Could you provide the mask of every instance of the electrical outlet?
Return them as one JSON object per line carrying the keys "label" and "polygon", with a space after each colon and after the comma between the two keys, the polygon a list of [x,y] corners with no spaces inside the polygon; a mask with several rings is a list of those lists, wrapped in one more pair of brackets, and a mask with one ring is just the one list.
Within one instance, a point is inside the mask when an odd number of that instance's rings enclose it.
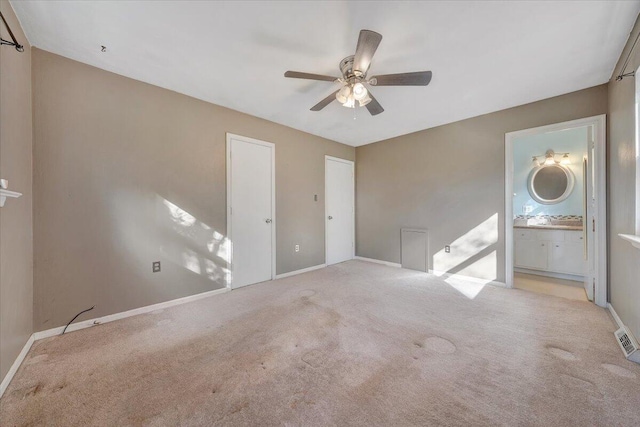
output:
{"label": "electrical outlet", "polygon": [[445,247],[445,253],[450,253],[450,247],[451,246],[447,245]]}
{"label": "electrical outlet", "polygon": [[161,265],[160,261],[154,261],[156,262],[152,262],[152,269],[153,273],[160,272],[161,270]]}
{"label": "electrical outlet", "polygon": [[295,252],[299,252],[300,251],[300,247],[297,243],[294,248]]}

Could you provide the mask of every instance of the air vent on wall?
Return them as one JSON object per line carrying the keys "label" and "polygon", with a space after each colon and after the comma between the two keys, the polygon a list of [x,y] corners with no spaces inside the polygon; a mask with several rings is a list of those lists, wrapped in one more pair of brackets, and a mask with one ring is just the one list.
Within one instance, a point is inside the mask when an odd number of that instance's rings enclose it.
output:
{"label": "air vent on wall", "polygon": [[614,333],[616,339],[622,350],[624,354],[627,359],[640,364],[640,352],[639,347],[637,342],[633,336],[627,328],[623,326]]}

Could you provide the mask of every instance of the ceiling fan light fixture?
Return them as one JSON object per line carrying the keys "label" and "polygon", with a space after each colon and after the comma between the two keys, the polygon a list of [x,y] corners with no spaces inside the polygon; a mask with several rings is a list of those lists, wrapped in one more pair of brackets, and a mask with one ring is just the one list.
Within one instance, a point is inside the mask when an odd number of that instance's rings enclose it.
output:
{"label": "ceiling fan light fixture", "polygon": [[349,108],[355,108],[355,98],[351,95],[350,95],[345,103],[343,103],[343,106]]}
{"label": "ceiling fan light fixture", "polygon": [[359,100],[358,100],[360,108],[361,107],[363,107],[370,103],[372,100],[372,99],[367,92],[365,97]]}
{"label": "ceiling fan light fixture", "polygon": [[368,94],[368,92],[366,88],[362,83],[358,82],[353,87],[353,95],[355,99],[359,101],[364,99]]}
{"label": "ceiling fan light fixture", "polygon": [[351,87],[347,85],[344,85],[339,91],[336,95],[336,99],[342,104],[346,103],[351,95],[352,97]]}

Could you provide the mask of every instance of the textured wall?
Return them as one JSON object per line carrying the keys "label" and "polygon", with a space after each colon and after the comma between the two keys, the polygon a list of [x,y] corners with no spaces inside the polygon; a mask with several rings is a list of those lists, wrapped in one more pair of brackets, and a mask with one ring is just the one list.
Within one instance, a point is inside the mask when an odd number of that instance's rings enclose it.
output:
{"label": "textured wall", "polygon": [[[640,25],[637,21],[614,71],[613,80],[609,83],[608,152],[608,181],[609,263],[609,300],[622,320],[632,331],[636,337],[640,336],[640,251],[632,247],[630,243],[621,239],[617,234],[635,234],[635,134],[636,130],[635,113],[635,78],[628,77],[619,82],[614,81],[640,29]],[[627,72],[635,70],[640,66],[640,46],[636,46],[627,68]]]}
{"label": "textured wall", "polygon": [[[491,280],[504,281],[504,184],[504,133],[560,122],[607,113],[607,84],[596,87],[438,127],[356,148],[357,206],[357,255],[393,262],[400,262],[400,228],[405,227],[428,228],[432,268]],[[451,254],[444,253],[443,247],[452,244]]]}
{"label": "textured wall", "polygon": [[[277,274],[324,263],[324,154],[354,160],[354,148],[114,74],[34,48],[33,59],[34,89],[35,293],[35,329],[41,330],[62,325],[78,312],[95,304],[96,308],[89,316],[96,317],[219,288],[224,285],[224,251],[226,228],[226,131],[276,143]],[[155,260],[162,260],[162,273],[153,275],[150,264]],[[301,252],[294,253],[294,244],[300,244]]]}
{"label": "textured wall", "polygon": [[[0,47],[0,177],[8,180],[10,189],[23,193],[21,198],[7,200],[5,206],[0,209],[0,381],[4,377],[27,341],[33,330],[33,252],[32,205],[32,115],[31,92],[31,49],[9,3],[4,0],[0,0],[0,8],[15,36],[25,48],[24,53],[18,53],[13,47],[5,46]],[[0,34],[3,39],[11,40],[4,26],[0,24]]]}

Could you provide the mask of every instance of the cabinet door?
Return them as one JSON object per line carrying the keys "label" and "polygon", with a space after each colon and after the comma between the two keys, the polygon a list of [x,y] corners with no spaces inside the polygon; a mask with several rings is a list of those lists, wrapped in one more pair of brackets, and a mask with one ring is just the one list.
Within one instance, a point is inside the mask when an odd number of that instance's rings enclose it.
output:
{"label": "cabinet door", "polygon": [[565,241],[578,243],[582,244],[584,239],[583,236],[583,232],[581,231],[565,231]]}
{"label": "cabinet door", "polygon": [[515,266],[524,268],[539,269],[543,270],[547,269],[548,253],[548,248],[549,242],[542,242],[534,240],[529,241],[527,240],[515,240]]}
{"label": "cabinet door", "polygon": [[518,228],[514,228],[514,238],[517,240],[532,240],[534,236],[534,232],[533,230]]}
{"label": "cabinet door", "polygon": [[549,263],[550,270],[552,271],[577,275],[584,276],[583,246],[581,243],[571,242],[552,242],[551,255]]}

